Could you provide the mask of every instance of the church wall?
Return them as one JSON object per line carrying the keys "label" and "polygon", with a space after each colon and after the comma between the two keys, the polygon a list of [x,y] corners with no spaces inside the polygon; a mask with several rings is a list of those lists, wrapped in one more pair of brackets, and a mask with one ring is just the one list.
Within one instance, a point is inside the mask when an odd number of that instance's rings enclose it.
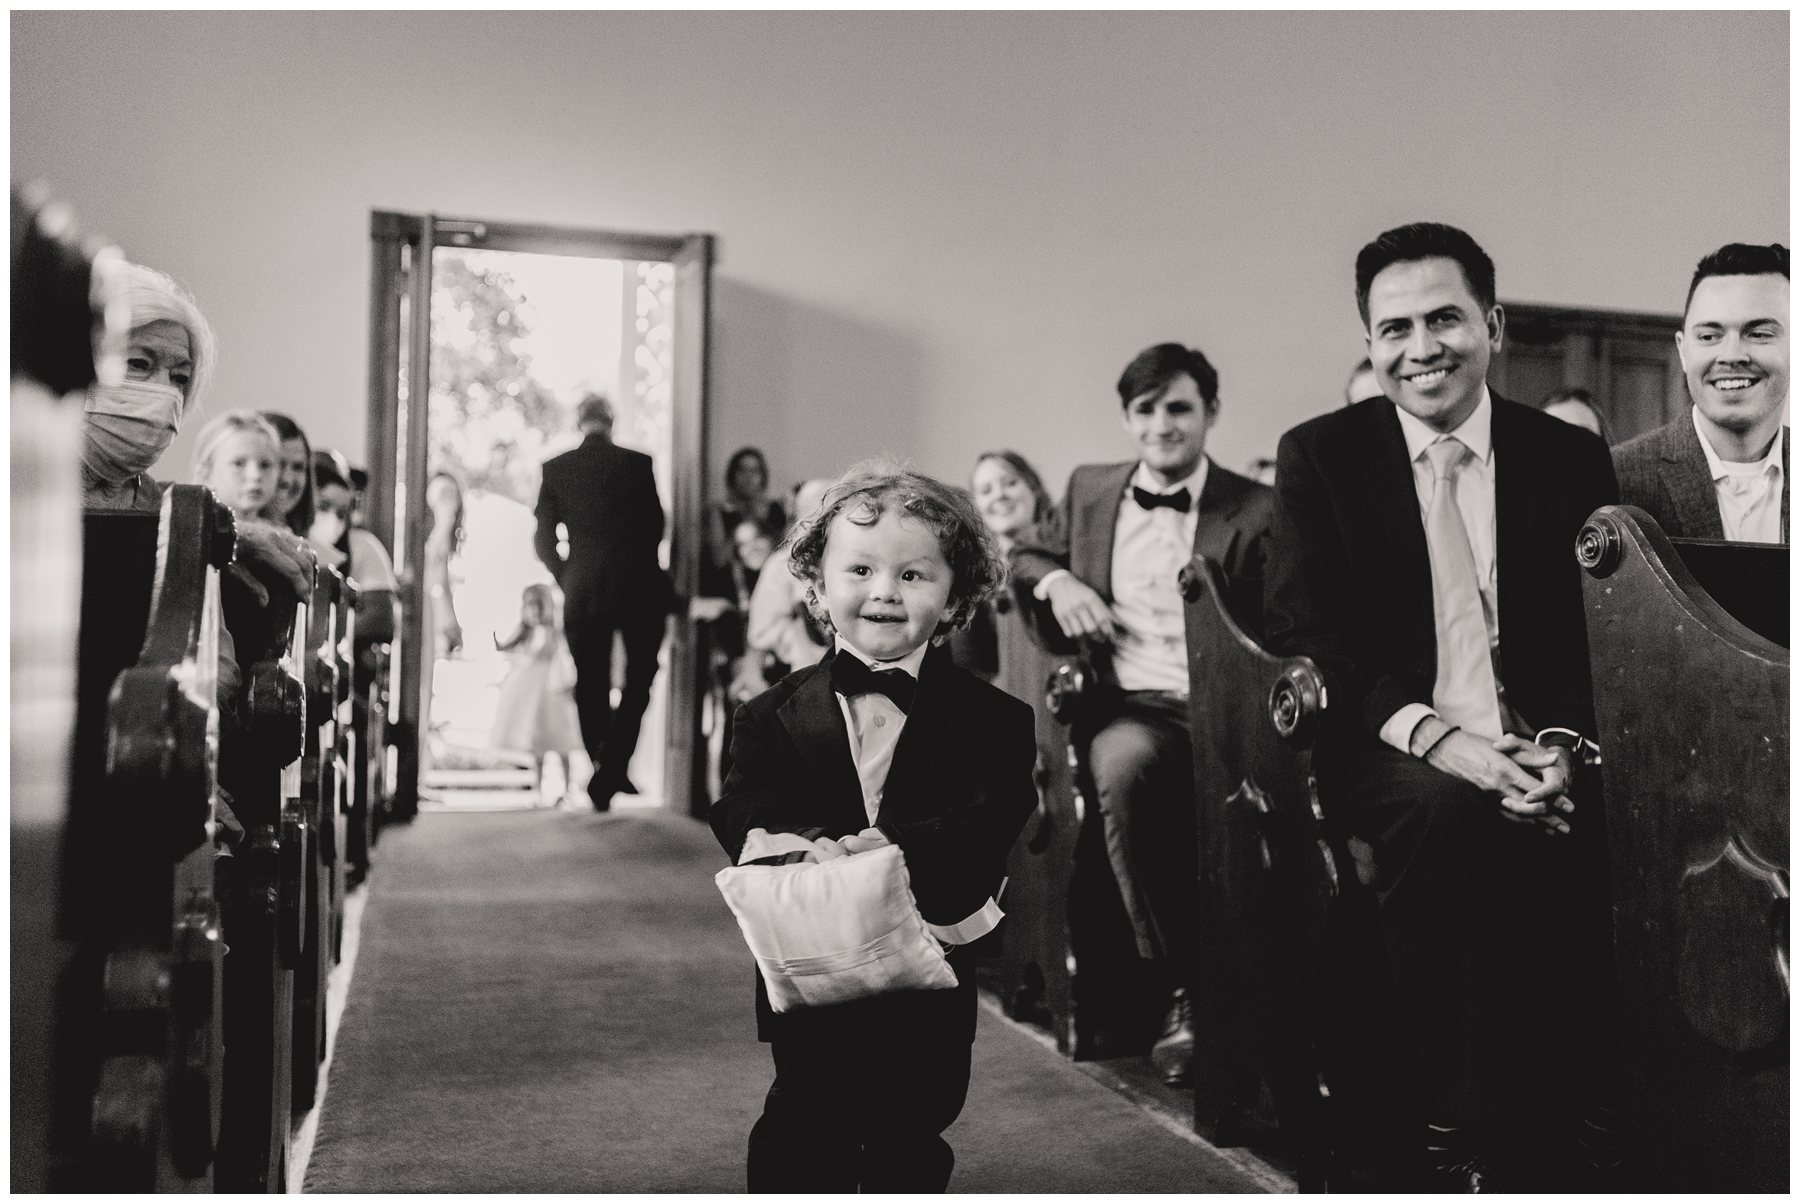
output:
{"label": "church wall", "polygon": [[[1787,13],[544,14],[28,13],[12,14],[13,178],[46,177],[85,224],[190,285],[220,332],[223,357],[211,406],[284,409],[325,443],[361,456],[366,392],[369,210],[379,208],[654,232],[718,234],[712,470],[741,442],[762,444],[784,483],[883,450],[960,481],[977,450],[1011,445],[1038,464],[1056,492],[1075,463],[1127,456],[1112,385],[1124,363],[1145,344],[1172,338],[1199,345],[1221,370],[1224,410],[1212,450],[1230,468],[1270,451],[1284,428],[1333,405],[1361,346],[1350,275],[1356,248],[1386,226],[1429,217],[1466,226],[1497,260],[1502,297],[1529,302],[1668,311],[1679,307],[1695,259],[1724,240],[1789,240]],[[185,478],[195,421],[158,473]]]}

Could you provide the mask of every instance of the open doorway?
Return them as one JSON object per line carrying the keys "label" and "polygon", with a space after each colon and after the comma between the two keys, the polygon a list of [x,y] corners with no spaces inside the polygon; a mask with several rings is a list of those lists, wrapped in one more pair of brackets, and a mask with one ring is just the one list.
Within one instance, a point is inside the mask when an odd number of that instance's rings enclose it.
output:
{"label": "open doorway", "polygon": [[[614,407],[613,442],[650,456],[667,525],[659,556],[681,595],[691,594],[698,549],[686,547],[682,532],[699,532],[709,237],[664,238],[376,213],[371,354],[369,527],[392,542],[403,585],[402,650],[396,676],[396,808],[484,809],[586,803],[580,791],[593,767],[578,740],[547,739],[574,749],[522,748],[516,714],[521,691],[574,715],[567,674],[531,664],[532,641],[506,647],[519,630],[526,588],[553,584],[532,546],[542,462],[580,443],[574,412],[582,397],[603,394]],[[680,613],[671,619],[629,776],[638,791],[615,802],[693,810],[693,645],[691,624]]]}

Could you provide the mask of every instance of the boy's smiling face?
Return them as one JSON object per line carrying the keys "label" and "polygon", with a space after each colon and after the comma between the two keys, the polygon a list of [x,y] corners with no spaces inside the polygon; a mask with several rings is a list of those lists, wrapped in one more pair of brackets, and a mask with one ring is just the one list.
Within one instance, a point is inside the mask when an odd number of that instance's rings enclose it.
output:
{"label": "boy's smiling face", "polygon": [[948,613],[953,576],[937,536],[930,527],[889,507],[869,526],[849,520],[858,509],[853,505],[833,518],[822,559],[819,592],[836,630],[847,642],[872,659],[886,661],[901,659],[929,640]]}

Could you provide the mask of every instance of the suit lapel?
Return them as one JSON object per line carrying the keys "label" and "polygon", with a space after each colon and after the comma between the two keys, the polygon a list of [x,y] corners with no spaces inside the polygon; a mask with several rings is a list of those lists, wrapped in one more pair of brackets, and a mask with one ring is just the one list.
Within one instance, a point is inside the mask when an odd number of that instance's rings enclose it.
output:
{"label": "suit lapel", "polygon": [[[1691,416],[1676,422],[1663,444],[1658,471],[1684,534],[1696,538],[1724,539],[1724,532],[1716,490],[1698,432]],[[1784,527],[1785,531],[1785,484],[1784,480]]]}
{"label": "suit lapel", "polygon": [[[1435,632],[1434,605],[1429,554],[1412,465],[1395,404],[1384,398],[1370,410],[1370,444],[1366,450],[1370,465],[1368,502],[1379,542],[1375,557],[1389,559],[1396,599],[1413,609],[1411,629]],[[1435,638],[1429,642],[1435,658]]]}
{"label": "suit lapel", "polygon": [[1081,498],[1071,500],[1072,523],[1070,552],[1072,572],[1111,603],[1112,562],[1118,515],[1124,489],[1136,468],[1136,462],[1115,466],[1090,478],[1094,487]]}
{"label": "suit lapel", "polygon": [[1228,568],[1230,548],[1238,529],[1230,521],[1242,507],[1246,494],[1243,479],[1223,469],[1215,462],[1208,467],[1205,484],[1197,503],[1197,519],[1192,553],[1208,555],[1223,568]]}
{"label": "suit lapel", "polygon": [[[1524,630],[1523,622],[1506,603],[1524,581],[1524,569],[1530,562],[1530,549],[1543,543],[1532,539],[1542,495],[1529,470],[1534,458],[1514,426],[1512,404],[1493,393],[1492,441],[1494,467],[1496,576],[1499,583],[1499,631],[1503,632]],[[1507,645],[1503,637],[1501,644],[1502,661]],[[1515,588],[1509,591],[1509,581]]]}
{"label": "suit lapel", "polygon": [[829,651],[813,673],[777,711],[778,718],[792,740],[804,766],[803,776],[811,786],[821,790],[844,831],[855,832],[867,827],[860,782],[850,750],[849,735],[838,700],[830,684],[830,669],[836,650]]}
{"label": "suit lapel", "polygon": [[1785,425],[1782,429],[1782,489],[1780,501],[1781,511],[1781,543],[1789,544],[1789,511],[1788,448],[1790,440],[1788,429]]}
{"label": "suit lapel", "polygon": [[956,738],[956,724],[952,709],[955,697],[951,659],[947,646],[930,649],[921,665],[915,701],[897,743],[883,791],[878,820],[903,820],[914,817],[921,800],[932,796],[930,789],[934,767],[958,762],[948,742]]}

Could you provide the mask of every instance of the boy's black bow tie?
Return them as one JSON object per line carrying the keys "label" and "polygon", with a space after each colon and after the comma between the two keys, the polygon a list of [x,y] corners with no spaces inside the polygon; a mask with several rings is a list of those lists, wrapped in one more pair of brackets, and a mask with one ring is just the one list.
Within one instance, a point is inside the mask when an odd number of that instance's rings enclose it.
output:
{"label": "boy's black bow tie", "polygon": [[834,659],[830,672],[831,684],[835,691],[848,697],[869,693],[885,694],[903,713],[908,713],[914,699],[917,683],[915,678],[902,669],[873,670],[858,657],[840,650]]}
{"label": "boy's black bow tie", "polygon": [[1189,512],[1191,505],[1191,495],[1185,486],[1171,493],[1163,494],[1154,493],[1133,485],[1134,499],[1139,507],[1148,511],[1160,507],[1167,507],[1182,513]]}

